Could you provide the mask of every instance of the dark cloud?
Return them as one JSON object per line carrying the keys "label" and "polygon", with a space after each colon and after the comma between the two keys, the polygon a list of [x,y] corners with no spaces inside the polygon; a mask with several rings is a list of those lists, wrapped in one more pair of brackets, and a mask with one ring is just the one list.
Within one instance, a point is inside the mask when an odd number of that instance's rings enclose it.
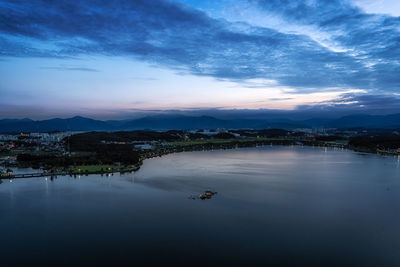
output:
{"label": "dark cloud", "polygon": [[302,110],[334,112],[345,112],[349,114],[354,113],[362,113],[383,114],[400,113],[400,96],[394,95],[387,95],[383,94],[379,95],[365,94],[359,94],[349,93],[342,95],[336,99],[315,105],[303,105],[298,107],[297,110]]}
{"label": "dark cloud", "polygon": [[348,84],[352,86],[390,91],[398,91],[400,88],[400,75],[398,75],[400,68],[400,17],[393,17],[386,15],[370,14],[366,14],[346,0],[313,0],[309,1],[281,0],[248,0],[255,3],[264,10],[271,14],[279,15],[289,22],[302,25],[309,25],[317,27],[318,30],[331,35],[333,43],[347,50],[344,54],[351,56],[355,62],[360,63],[363,67],[348,66],[345,71],[352,71],[351,80],[354,81]]}
{"label": "dark cloud", "polygon": [[[225,21],[213,19],[201,12],[166,1],[157,0],[113,1],[90,0],[86,1],[48,1],[44,0],[28,1],[0,1],[0,56],[37,57],[73,57],[90,54],[127,56],[170,67],[178,71],[241,82],[248,79],[259,78],[275,80],[281,85],[292,86],[302,92],[314,91],[329,87],[376,89],[391,91],[399,90],[399,65],[393,61],[399,54],[399,35],[395,29],[399,24],[399,19],[390,17],[366,15],[346,2],[336,0],[330,1],[297,1],[287,0],[255,1],[268,12],[273,12],[298,23],[315,25],[328,32],[344,31],[344,35],[337,36],[336,40],[345,46],[354,50],[357,55],[332,51],[304,35],[282,33],[273,29],[234,24]],[[375,65],[365,66],[367,60],[373,61]]]}
{"label": "dark cloud", "polygon": [[349,94],[345,94],[342,96],[342,100],[344,103],[349,102],[355,102],[350,106],[356,106],[362,107],[368,109],[392,109],[395,111],[399,112],[400,110],[400,97],[391,95],[363,95]]}

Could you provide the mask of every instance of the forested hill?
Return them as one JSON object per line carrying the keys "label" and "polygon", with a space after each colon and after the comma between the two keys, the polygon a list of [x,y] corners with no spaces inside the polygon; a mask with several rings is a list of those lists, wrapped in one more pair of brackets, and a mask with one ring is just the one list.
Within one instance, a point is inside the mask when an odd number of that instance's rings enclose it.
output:
{"label": "forested hill", "polygon": [[156,116],[148,116],[141,118],[132,120],[108,121],[95,120],[78,116],[73,118],[63,119],[58,118],[54,119],[36,121],[29,119],[6,119],[0,120],[0,133],[37,132],[66,131],[111,131],[147,129],[152,130],[169,130],[174,129],[178,130],[199,129],[210,129],[225,128],[229,129],[252,128],[256,129],[275,128],[287,129],[320,127],[331,128],[352,128],[356,127],[375,128],[400,128],[400,114],[392,114],[383,116],[361,115],[356,115],[346,116],[335,119],[319,118],[315,118],[304,120],[278,119],[270,119],[267,117],[264,119],[220,119],[209,116],[158,115]]}

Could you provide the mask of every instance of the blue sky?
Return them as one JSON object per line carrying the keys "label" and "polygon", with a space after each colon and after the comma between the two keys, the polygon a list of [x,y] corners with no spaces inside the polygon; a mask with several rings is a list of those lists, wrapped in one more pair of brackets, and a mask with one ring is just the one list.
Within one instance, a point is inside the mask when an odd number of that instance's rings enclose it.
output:
{"label": "blue sky", "polygon": [[43,0],[21,1],[0,1],[0,117],[31,118],[65,117],[79,115],[101,118],[125,118],[148,111],[179,110],[231,110],[235,109],[313,111],[317,114],[322,111],[345,111],[349,113],[391,113],[400,111],[400,2],[393,0],[356,0],[352,1],[326,0],[245,0],[197,1],[193,0],[79,1],[47,1]]}

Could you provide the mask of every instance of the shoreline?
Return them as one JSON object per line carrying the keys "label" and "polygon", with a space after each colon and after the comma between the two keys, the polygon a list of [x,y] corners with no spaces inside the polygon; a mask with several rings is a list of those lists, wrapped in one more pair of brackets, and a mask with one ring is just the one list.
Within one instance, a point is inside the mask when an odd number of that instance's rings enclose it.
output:
{"label": "shoreline", "polygon": [[133,167],[129,168],[121,169],[117,171],[112,170],[110,171],[102,171],[80,172],[60,172],[54,173],[48,172],[28,173],[20,174],[16,174],[12,176],[0,176],[0,180],[5,179],[17,179],[32,178],[47,177],[68,176],[85,176],[93,174],[108,174],[134,172],[140,169],[140,165],[134,165]]}
{"label": "shoreline", "polygon": [[305,146],[310,147],[333,148],[345,149],[351,151],[365,153],[369,154],[386,155],[400,156],[400,153],[390,153],[383,151],[372,151],[368,149],[356,148],[344,144],[330,143],[314,141],[307,141],[285,140],[280,140],[241,141],[234,142],[209,143],[199,144],[191,144],[171,147],[162,149],[143,152],[142,156],[139,158],[139,162],[131,167],[117,170],[90,171],[80,172],[73,172],[67,171],[54,173],[48,172],[21,174],[16,174],[12,176],[0,176],[0,180],[7,179],[13,179],[36,178],[42,177],[73,176],[82,175],[86,176],[92,174],[104,174],[125,173],[129,172],[130,173],[138,171],[142,165],[144,160],[175,153],[188,152],[221,150],[243,148],[274,146]]}

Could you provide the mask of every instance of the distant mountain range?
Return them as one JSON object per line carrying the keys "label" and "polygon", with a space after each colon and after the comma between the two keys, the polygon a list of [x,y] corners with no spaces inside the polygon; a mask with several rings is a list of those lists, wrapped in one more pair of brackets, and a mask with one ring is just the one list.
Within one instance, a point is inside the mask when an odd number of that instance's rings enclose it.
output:
{"label": "distant mountain range", "polygon": [[207,129],[226,128],[230,129],[247,128],[263,129],[266,128],[280,128],[284,129],[307,128],[321,127],[330,128],[353,128],[357,127],[372,128],[400,128],[400,113],[389,115],[352,115],[341,117],[336,119],[316,118],[305,120],[275,119],[257,119],[253,120],[249,119],[220,119],[209,116],[160,115],[150,116],[132,120],[116,120],[104,121],[91,119],[78,116],[72,118],[64,119],[57,118],[53,119],[36,121],[29,119],[6,119],[0,120],[0,133],[23,132],[39,132],[62,131],[106,131],[129,130],[150,129],[154,130],[185,129]]}

